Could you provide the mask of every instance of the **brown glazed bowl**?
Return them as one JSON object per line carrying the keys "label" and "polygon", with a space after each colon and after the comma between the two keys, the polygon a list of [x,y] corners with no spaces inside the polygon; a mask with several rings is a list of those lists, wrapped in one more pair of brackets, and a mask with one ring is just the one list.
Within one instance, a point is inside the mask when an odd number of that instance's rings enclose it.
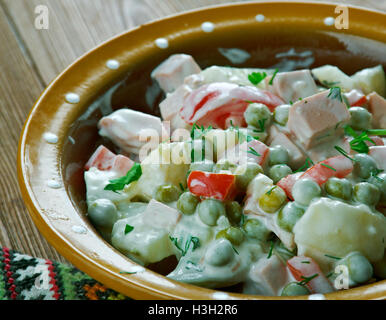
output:
{"label": "brown glazed bowl", "polygon": [[[380,64],[386,67],[386,16],[382,13],[353,7],[349,7],[349,29],[338,30],[324,18],[339,16],[334,12],[336,4],[276,2],[242,3],[209,8],[185,13],[146,24],[116,37],[86,54],[70,66],[51,83],[38,100],[29,115],[20,138],[18,160],[18,177],[23,198],[36,225],[49,242],[65,257],[81,270],[107,286],[135,299],[281,299],[277,297],[251,296],[206,289],[174,281],[165,277],[166,271],[145,269],[134,274],[125,274],[120,271],[129,271],[138,266],[103,240],[88,220],[86,214],[83,168],[85,162],[101,141],[98,137],[96,124],[101,115],[98,97],[117,84],[117,90],[105,99],[111,99],[112,110],[127,106],[157,115],[156,105],[162,97],[150,80],[150,71],[173,52],[192,54],[203,68],[213,64],[224,65],[234,65],[219,52],[218,48],[242,48],[252,54],[248,61],[235,66],[265,67],[282,64],[283,58],[293,67],[306,68],[329,64],[336,65],[349,74],[363,68]],[[325,295],[325,299],[384,299],[386,295],[386,280],[368,285]],[[154,43],[157,38],[166,38],[170,45],[162,50]],[[211,32],[204,32],[201,25],[205,22],[212,22],[215,29]],[[70,104],[66,99],[67,93],[75,93],[80,99]],[[106,64],[111,58],[119,62],[119,68],[108,68]],[[266,19],[258,19],[256,15],[263,15]]]}

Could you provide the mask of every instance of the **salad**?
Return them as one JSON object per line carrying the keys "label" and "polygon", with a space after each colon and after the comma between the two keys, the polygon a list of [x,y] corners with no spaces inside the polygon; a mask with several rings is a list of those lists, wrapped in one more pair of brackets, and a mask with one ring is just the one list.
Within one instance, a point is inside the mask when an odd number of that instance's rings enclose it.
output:
{"label": "salad", "polygon": [[160,105],[161,118],[129,109],[120,109],[98,121],[100,135],[112,141],[121,152],[117,154],[100,145],[86,164],[84,174],[87,190],[88,216],[107,241],[128,257],[144,266],[166,262],[173,271],[166,275],[171,279],[209,288],[219,288],[257,295],[284,296],[322,294],[363,285],[386,278],[385,242],[386,230],[386,81],[382,65],[368,68],[349,76],[335,66],[327,65],[316,68],[284,72],[280,70],[213,66],[202,70],[190,55],[175,53],[150,74],[166,94]]}

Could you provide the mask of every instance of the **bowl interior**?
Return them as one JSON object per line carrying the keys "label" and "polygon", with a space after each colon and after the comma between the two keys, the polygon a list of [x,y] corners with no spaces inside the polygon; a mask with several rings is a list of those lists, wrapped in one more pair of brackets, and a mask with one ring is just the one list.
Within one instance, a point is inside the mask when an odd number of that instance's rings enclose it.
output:
{"label": "bowl interior", "polygon": [[[173,53],[191,54],[202,68],[214,65],[241,67],[277,68],[284,70],[311,68],[327,64],[335,65],[349,75],[361,69],[381,64],[386,68],[386,37],[376,30],[357,27],[350,31],[342,32],[323,24],[324,17],[333,13],[334,6],[295,4],[279,4],[244,4],[188,14],[149,25],[117,38],[86,55],[61,75],[45,92],[34,108],[27,122],[21,139],[19,151],[19,177],[23,196],[35,222],[43,233],[61,253],[89,274],[112,288],[127,294],[132,290],[134,298],[152,297],[199,298],[210,298],[213,291],[174,282],[163,278],[152,272],[146,273],[146,279],[140,275],[128,279],[118,273],[128,260],[107,244],[103,242],[87,218],[86,198],[83,166],[98,145],[103,144],[115,151],[114,145],[98,136],[97,122],[102,116],[120,108],[127,107],[159,116],[158,103],[165,97],[158,86],[151,80],[150,73],[160,63]],[[48,176],[45,169],[46,164],[58,174],[65,187],[55,203],[48,197],[57,191],[41,188]],[[76,90],[76,86],[84,91],[87,98],[79,108],[69,111],[68,106],[60,100],[67,91]],[[48,147],[37,141],[49,127],[53,132],[55,125],[59,128],[56,132],[61,140],[58,146]],[[104,59],[116,57],[121,61],[121,70],[115,75],[106,75]],[[153,45],[154,39],[172,32],[178,24],[178,30],[168,40],[174,43],[163,51]],[[213,34],[203,33],[199,25],[204,21],[217,21],[218,27]],[[254,15],[262,11],[272,15],[272,23],[255,24]],[[71,233],[70,222],[86,226],[89,233],[84,236]],[[378,290],[371,286],[367,289],[350,290],[346,297],[359,297],[366,290],[370,296]],[[166,274],[174,261],[151,266],[157,273]],[[354,19],[360,19],[362,12],[366,13],[363,23],[371,21],[373,13],[355,9]],[[131,45],[131,34],[140,44],[141,50],[124,48]],[[249,58],[244,60],[233,51],[228,49],[237,49],[249,54]],[[54,214],[68,210],[67,215],[61,220]],[[38,153],[48,152],[47,160],[39,160]],[[366,37],[366,32],[377,35],[370,39]],[[234,295],[238,298],[254,298],[249,296]],[[38,128],[49,117],[48,123]],[[242,19],[248,15],[248,22]],[[111,253],[111,258],[103,255]],[[163,31],[157,36],[158,29]],[[78,75],[83,70],[85,75]]]}

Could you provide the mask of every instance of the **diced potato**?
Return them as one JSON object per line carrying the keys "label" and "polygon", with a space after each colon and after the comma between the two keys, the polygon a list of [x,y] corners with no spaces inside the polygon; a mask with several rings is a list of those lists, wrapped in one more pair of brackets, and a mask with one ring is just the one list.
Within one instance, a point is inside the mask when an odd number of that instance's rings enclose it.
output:
{"label": "diced potato", "polygon": [[328,87],[338,86],[345,90],[345,91],[349,91],[355,88],[355,84],[354,80],[347,75],[338,68],[334,66],[330,65],[326,65],[324,66],[312,69],[312,73],[315,78],[321,83],[325,86]]}
{"label": "diced potato", "polygon": [[177,186],[181,183],[186,180],[186,176],[190,165],[190,161],[189,142],[178,142],[174,143],[162,143],[145,158],[142,163],[142,174],[138,182],[138,187],[139,193],[150,199],[154,198],[156,190],[160,185],[171,184]]}
{"label": "diced potato", "polygon": [[368,258],[370,262],[374,262],[383,258],[385,245],[384,240],[386,233],[386,218],[380,214],[374,213],[365,205],[354,206],[339,201],[323,198],[311,204],[301,218],[294,227],[295,241],[298,246],[298,254],[311,256],[320,262],[325,262],[318,259],[322,253],[337,257],[343,257],[353,251],[359,251]]}
{"label": "diced potato", "polygon": [[384,97],[386,96],[386,86],[385,73],[382,66],[378,64],[378,66],[371,68],[364,69],[356,73],[351,77],[353,80],[356,87],[362,90],[365,94],[369,94],[374,91],[380,95]]}
{"label": "diced potato", "polygon": [[[126,254],[134,256],[146,265],[150,263],[158,262],[174,253],[173,246],[169,238],[168,230],[161,228],[151,227],[143,220],[141,215],[135,215],[137,216],[130,217],[117,221],[113,227],[112,236],[112,243],[114,247]],[[129,225],[135,228],[130,233],[125,234],[126,225]]]}

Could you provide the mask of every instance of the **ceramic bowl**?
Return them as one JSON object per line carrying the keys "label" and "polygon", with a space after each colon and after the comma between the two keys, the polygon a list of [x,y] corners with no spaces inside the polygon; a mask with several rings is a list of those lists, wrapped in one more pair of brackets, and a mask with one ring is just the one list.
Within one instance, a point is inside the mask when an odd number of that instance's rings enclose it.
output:
{"label": "ceramic bowl", "polygon": [[[386,16],[381,13],[353,7],[349,7],[349,29],[339,30],[333,25],[336,5],[283,2],[243,3],[209,8],[185,13],[146,24],[118,36],[90,51],[70,66],[48,86],[36,103],[28,117],[20,138],[18,160],[18,174],[22,196],[36,225],[48,241],[66,258],[81,270],[111,288],[136,299],[281,299],[277,297],[263,297],[211,290],[174,281],[162,276],[168,271],[152,268],[158,272],[140,267],[104,241],[88,220],[86,214],[83,168],[85,162],[101,141],[98,137],[96,125],[101,114],[122,107],[130,107],[147,112],[157,114],[156,106],[162,97],[150,79],[150,71],[173,52],[192,54],[202,67],[215,64],[224,65],[266,67],[274,65],[289,68],[305,68],[328,64],[336,65],[349,74],[366,67],[382,64],[386,67]],[[325,295],[325,299],[380,299],[386,297],[386,282],[382,281],[357,288]],[[231,48],[238,48],[248,52],[250,57],[242,61],[236,61],[225,54]],[[112,87],[116,90],[102,99],[98,99]],[[126,275],[122,271],[136,273]]]}

